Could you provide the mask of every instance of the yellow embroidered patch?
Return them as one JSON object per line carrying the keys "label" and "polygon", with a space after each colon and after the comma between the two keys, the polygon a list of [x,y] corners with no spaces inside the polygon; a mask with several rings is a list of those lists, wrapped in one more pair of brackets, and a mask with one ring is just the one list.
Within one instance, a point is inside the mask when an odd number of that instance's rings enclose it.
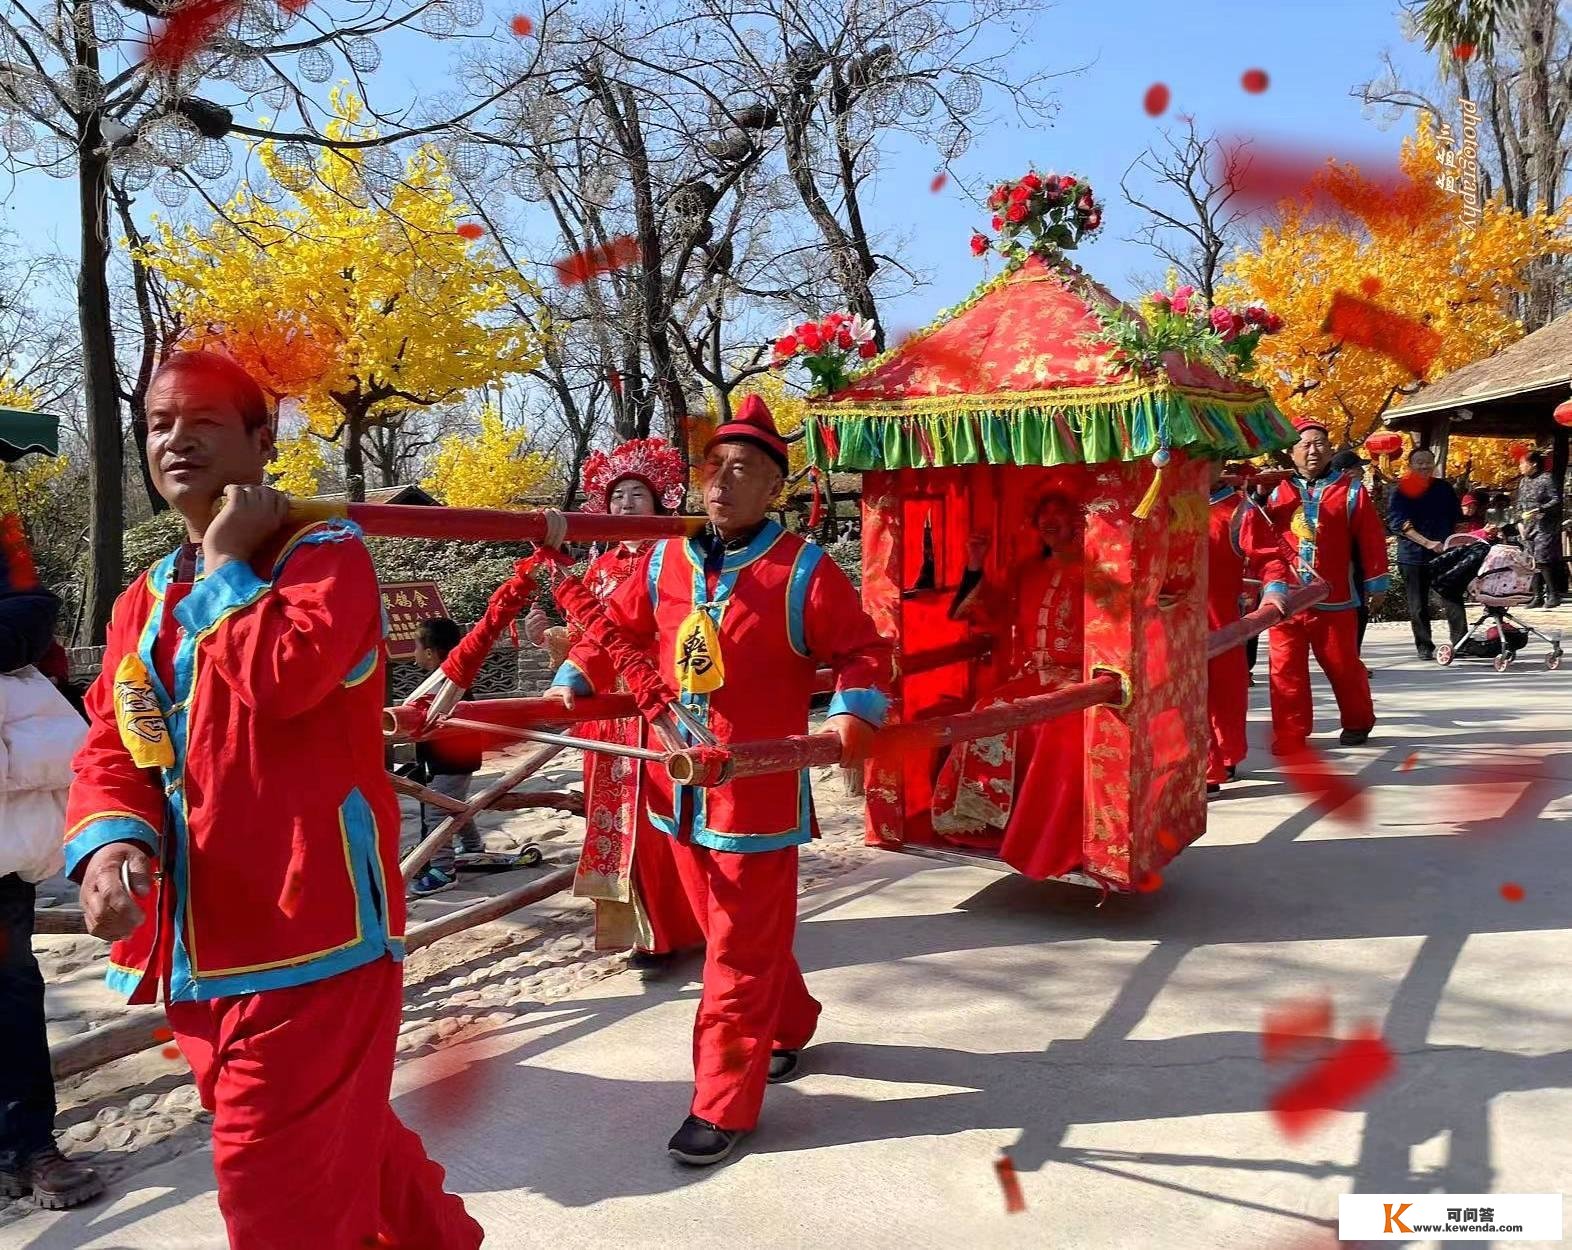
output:
{"label": "yellow embroidered patch", "polygon": [[153,691],[147,668],[139,656],[133,653],[125,655],[117,668],[113,688],[113,696],[117,725],[122,741],[138,767],[171,767],[174,763],[174,753],[169,731]]}
{"label": "yellow embroidered patch", "polygon": [[709,693],[725,685],[724,665],[715,624],[707,612],[697,608],[684,620],[677,634],[675,654],[676,677],[681,690],[686,693]]}
{"label": "yellow embroidered patch", "polygon": [[1303,542],[1315,542],[1315,533],[1309,522],[1303,507],[1301,505],[1296,511],[1291,522],[1291,532]]}

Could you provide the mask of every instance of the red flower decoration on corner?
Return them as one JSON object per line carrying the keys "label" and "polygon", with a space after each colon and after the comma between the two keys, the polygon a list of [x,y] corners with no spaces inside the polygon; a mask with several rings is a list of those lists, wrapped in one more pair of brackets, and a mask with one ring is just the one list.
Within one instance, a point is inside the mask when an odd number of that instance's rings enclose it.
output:
{"label": "red flower decoration on corner", "polygon": [[1008,257],[1035,253],[1050,258],[1076,247],[1083,238],[1097,230],[1102,225],[1102,205],[1097,202],[1091,186],[1073,175],[1040,174],[1033,168],[1018,180],[996,184],[985,201],[992,214],[992,228],[1001,234],[996,242],[974,231],[970,244],[974,255],[981,256],[991,245]]}

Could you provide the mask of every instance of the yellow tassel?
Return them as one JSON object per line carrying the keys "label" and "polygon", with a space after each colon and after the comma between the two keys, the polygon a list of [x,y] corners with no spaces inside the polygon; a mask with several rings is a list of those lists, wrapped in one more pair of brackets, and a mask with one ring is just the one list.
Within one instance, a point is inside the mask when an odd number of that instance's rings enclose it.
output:
{"label": "yellow tassel", "polygon": [[116,670],[113,688],[113,699],[117,724],[122,741],[136,765],[141,768],[170,768],[175,761],[169,730],[155,697],[146,666],[136,653],[127,653]]}
{"label": "yellow tassel", "polygon": [[1143,520],[1148,519],[1155,508],[1160,497],[1164,469],[1160,465],[1156,470],[1152,481],[1146,493],[1134,510],[1133,514],[1136,519]]}

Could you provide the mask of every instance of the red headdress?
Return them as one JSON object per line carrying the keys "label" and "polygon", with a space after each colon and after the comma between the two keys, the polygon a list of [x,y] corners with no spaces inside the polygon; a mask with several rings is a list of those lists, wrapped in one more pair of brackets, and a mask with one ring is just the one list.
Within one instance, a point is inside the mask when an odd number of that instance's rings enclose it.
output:
{"label": "red headdress", "polygon": [[605,513],[609,511],[609,496],[620,481],[633,479],[647,486],[659,504],[670,512],[680,509],[686,494],[686,463],[680,451],[662,439],[651,438],[625,441],[611,452],[595,451],[586,459],[581,477],[584,499],[582,510],[588,513]]}
{"label": "red headdress", "polygon": [[1302,433],[1310,429],[1317,429],[1325,433],[1329,432],[1327,425],[1322,419],[1305,416],[1297,416],[1291,419],[1295,430]]}
{"label": "red headdress", "polygon": [[739,441],[749,442],[764,451],[777,463],[783,474],[789,474],[789,450],[766,403],[757,395],[751,394],[744,397],[731,419],[719,427],[709,439],[705,449],[706,453],[716,444]]}

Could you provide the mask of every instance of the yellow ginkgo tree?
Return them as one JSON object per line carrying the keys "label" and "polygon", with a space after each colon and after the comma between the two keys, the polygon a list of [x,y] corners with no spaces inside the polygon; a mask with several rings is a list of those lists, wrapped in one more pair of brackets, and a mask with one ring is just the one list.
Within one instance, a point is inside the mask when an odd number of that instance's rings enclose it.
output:
{"label": "yellow ginkgo tree", "polygon": [[[1540,256],[1572,250],[1567,237],[1570,209],[1519,214],[1498,196],[1483,205],[1477,226],[1463,225],[1460,199],[1435,188],[1440,165],[1437,137],[1424,120],[1416,134],[1404,141],[1400,161],[1405,183],[1394,187],[1380,185],[1347,166],[1328,165],[1311,184],[1316,202],[1330,202],[1337,211],[1324,214],[1292,201],[1281,206],[1281,219],[1230,265],[1219,300],[1259,300],[1284,319],[1284,329],[1261,342],[1254,376],[1287,414],[1325,420],[1335,445],[1358,444],[1376,428],[1388,407],[1417,386],[1497,351],[1522,335],[1522,326],[1512,317],[1509,296],[1526,289],[1525,267]],[[1358,345],[1328,316],[1339,293],[1424,328],[1417,331],[1427,346],[1422,377],[1377,347]],[[1468,459],[1467,440],[1456,440],[1457,453]]]}
{"label": "yellow ginkgo tree", "polygon": [[[168,282],[172,300],[198,345],[216,344],[243,364],[277,397],[294,399],[305,425],[300,439],[336,445],[352,493],[364,488],[364,436],[376,424],[405,419],[410,410],[451,402],[484,385],[530,370],[539,363],[540,345],[529,327],[505,311],[509,304],[535,294],[530,283],[486,245],[458,233],[465,209],[454,200],[442,155],[428,146],[415,151],[385,197],[367,195],[360,148],[323,148],[308,178],[275,141],[263,141],[256,151],[263,169],[278,185],[293,188],[292,203],[273,203],[275,189],[241,186],[216,219],[202,229],[161,224],[141,254]],[[358,140],[374,137],[355,97],[336,89],[329,139]],[[313,471],[313,459],[302,447],[285,445],[284,477],[298,489]]]}
{"label": "yellow ginkgo tree", "polygon": [[527,449],[528,436],[524,428],[506,425],[500,413],[488,411],[480,417],[478,434],[450,434],[438,446],[422,486],[448,505],[464,507],[503,508],[516,505],[556,477],[556,465],[551,457]]}

